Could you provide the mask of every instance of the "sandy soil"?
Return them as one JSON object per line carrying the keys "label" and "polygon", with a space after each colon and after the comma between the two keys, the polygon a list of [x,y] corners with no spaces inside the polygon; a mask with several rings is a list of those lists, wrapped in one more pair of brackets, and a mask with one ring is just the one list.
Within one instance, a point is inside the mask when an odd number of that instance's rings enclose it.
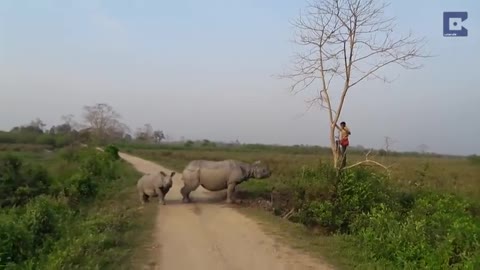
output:
{"label": "sandy soil", "polygon": [[[180,190],[183,185],[180,173],[176,173],[172,188],[166,197],[166,205],[159,205],[155,232],[152,236],[154,241],[151,260],[139,269],[184,270],[264,270],[273,269],[277,270],[310,269],[334,269],[325,263],[282,245],[262,231],[255,221],[245,216],[224,203],[226,192],[210,192],[200,187],[190,195],[194,202],[190,204],[182,204]],[[122,158],[132,164],[138,170],[143,173],[152,173],[164,170],[167,174],[171,171],[155,163],[123,153],[119,153]],[[158,203],[155,198],[149,203]]]}

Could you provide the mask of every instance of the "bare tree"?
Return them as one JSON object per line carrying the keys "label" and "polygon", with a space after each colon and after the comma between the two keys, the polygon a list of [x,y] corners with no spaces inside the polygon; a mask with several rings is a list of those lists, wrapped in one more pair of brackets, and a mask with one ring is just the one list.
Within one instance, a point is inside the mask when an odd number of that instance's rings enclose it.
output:
{"label": "bare tree", "polygon": [[121,117],[110,105],[103,103],[98,103],[92,106],[84,106],[85,113],[84,114],[84,118],[90,132],[94,139],[95,139],[102,143],[112,139],[117,139],[122,138],[124,134],[128,131],[128,127],[120,121]]}
{"label": "bare tree", "polygon": [[389,5],[384,3],[379,4],[374,0],[316,0],[309,3],[304,13],[292,23],[296,30],[295,42],[303,48],[294,58],[292,72],[282,76],[293,81],[291,90],[294,94],[314,86],[315,96],[309,102],[310,106],[316,104],[327,110],[330,124],[329,132],[331,149],[335,168],[338,168],[340,155],[336,147],[335,130],[345,104],[347,93],[353,88],[368,79],[381,79],[387,82],[387,77],[381,77],[380,73],[386,66],[395,65],[408,69],[416,69],[422,67],[414,63],[415,59],[428,56],[421,53],[423,39],[416,38],[411,34],[403,36],[396,34],[393,18],[384,17],[384,9]]}
{"label": "bare tree", "polygon": [[387,156],[390,150],[390,148],[395,142],[391,137],[387,136],[385,136],[385,149]]}
{"label": "bare tree", "polygon": [[423,154],[427,153],[427,152],[429,148],[429,146],[425,144],[422,144],[418,146],[418,148],[421,154]]}

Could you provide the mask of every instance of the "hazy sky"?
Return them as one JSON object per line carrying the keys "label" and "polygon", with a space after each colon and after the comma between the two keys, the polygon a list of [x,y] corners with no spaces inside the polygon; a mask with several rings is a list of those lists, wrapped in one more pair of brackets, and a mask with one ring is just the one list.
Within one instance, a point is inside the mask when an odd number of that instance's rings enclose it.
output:
{"label": "hazy sky", "polygon": [[[308,111],[304,101],[310,94],[293,96],[287,91],[290,82],[273,77],[289,67],[291,57],[297,48],[289,41],[294,37],[289,20],[295,18],[306,3],[300,0],[180,1],[79,1],[1,0],[0,8],[0,129],[9,129],[38,117],[49,125],[60,122],[60,116],[71,113],[80,118],[83,105],[105,102],[113,106],[123,117],[124,122],[134,129],[148,123],[175,138],[207,139],[246,142],[293,144],[328,144],[327,112],[314,109]],[[437,57],[423,60],[424,69],[411,71],[388,70],[396,80],[390,84],[370,80],[351,89],[342,118],[352,129],[351,144],[372,147],[382,147],[386,135],[397,141],[392,147],[397,150],[416,150],[420,144],[427,144],[430,151],[458,154],[480,154],[480,53],[480,0],[455,0],[425,1],[403,0],[393,2],[387,12],[397,17],[398,33],[413,30],[417,35],[428,37],[428,50]],[[470,36],[464,38],[443,38],[443,11],[468,11],[469,17],[465,24]]]}

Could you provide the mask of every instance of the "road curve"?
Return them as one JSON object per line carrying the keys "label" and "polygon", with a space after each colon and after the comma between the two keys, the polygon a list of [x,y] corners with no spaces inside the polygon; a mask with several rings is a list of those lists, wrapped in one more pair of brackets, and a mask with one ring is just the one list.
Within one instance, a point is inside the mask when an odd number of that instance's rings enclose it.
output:
{"label": "road curve", "polygon": [[[147,269],[176,270],[276,270],[333,269],[330,265],[294,250],[279,243],[273,238],[265,234],[260,228],[255,221],[245,216],[223,202],[225,198],[225,192],[210,192],[200,187],[190,195],[194,203],[184,205],[181,201],[180,188],[183,186],[179,172],[174,178],[173,186],[166,197],[166,205],[159,205],[153,240],[154,241],[151,261],[138,268]],[[121,158],[132,164],[140,173],[154,173],[162,170],[168,173],[172,171],[155,163],[133,156],[124,153],[120,153]],[[152,199],[150,203],[158,202]]]}

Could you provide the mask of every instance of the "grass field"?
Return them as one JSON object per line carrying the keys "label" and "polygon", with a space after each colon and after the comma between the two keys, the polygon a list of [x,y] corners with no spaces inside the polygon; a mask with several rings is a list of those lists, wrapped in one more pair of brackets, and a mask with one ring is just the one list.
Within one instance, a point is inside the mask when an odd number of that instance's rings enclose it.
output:
{"label": "grass field", "polygon": [[[181,172],[186,164],[193,159],[207,159],[211,160],[236,159],[248,162],[262,160],[268,163],[274,174],[268,180],[252,180],[242,184],[237,190],[248,201],[269,200],[276,193],[276,202],[268,210],[245,208],[243,212],[257,218],[266,230],[295,246],[327,259],[340,269],[475,269],[480,266],[480,163],[476,157],[445,157],[433,155],[408,155],[380,156],[371,158],[391,167],[388,173],[379,167],[364,171],[352,171],[337,181],[328,174],[330,159],[328,150],[315,148],[254,146],[220,147],[180,146],[130,146],[122,145],[121,150],[154,161]],[[364,153],[355,152],[349,155],[349,165],[364,159]],[[295,209],[294,215],[287,219],[277,217]]]}
{"label": "grass field", "polygon": [[[390,166],[391,172],[391,181],[400,188],[415,188],[419,186],[423,186],[444,192],[453,192],[474,200],[480,200],[480,165],[466,157],[447,157],[423,156],[419,155],[413,156],[407,156],[379,157],[369,157]],[[273,181],[280,178],[291,177],[299,173],[304,166],[313,167],[326,162],[330,162],[330,156],[328,151],[322,150],[315,152],[309,149],[303,153],[294,147],[290,148],[285,147],[279,148],[254,149],[248,148],[209,148],[205,149],[184,147],[173,148],[169,147],[163,148],[148,149],[125,147],[125,151],[157,162],[176,170],[181,171],[188,162],[193,159],[209,159],[213,160],[236,159],[251,162],[258,160],[266,161],[274,172]],[[364,154],[355,153],[348,156],[348,163],[351,164],[364,159]]]}

